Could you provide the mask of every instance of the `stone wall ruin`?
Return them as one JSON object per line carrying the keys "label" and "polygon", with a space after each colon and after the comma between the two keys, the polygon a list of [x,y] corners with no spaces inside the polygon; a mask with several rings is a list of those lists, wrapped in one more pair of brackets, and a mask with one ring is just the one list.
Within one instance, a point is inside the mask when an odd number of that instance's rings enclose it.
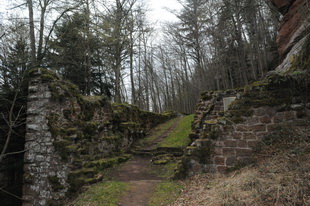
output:
{"label": "stone wall ruin", "polygon": [[[249,164],[255,161],[254,155],[255,151],[263,140],[269,135],[288,124],[302,125],[305,126],[309,125],[310,109],[309,97],[306,92],[310,85],[308,78],[302,80],[292,76],[283,76],[279,75],[269,77],[260,82],[256,82],[243,88],[236,90],[231,90],[223,92],[219,91],[204,92],[197,108],[194,121],[192,126],[193,132],[191,135],[192,143],[185,151],[184,164],[187,168],[187,175],[190,176],[202,172],[216,172],[223,173],[240,166]],[[223,97],[236,96],[238,97],[230,106],[228,110],[224,113],[223,102]],[[277,82],[281,77],[283,82]]]}
{"label": "stone wall ruin", "polygon": [[153,127],[162,122],[171,118],[173,114],[156,114],[139,110],[137,107],[126,104],[111,104],[105,97],[82,96],[75,85],[61,80],[57,75],[45,69],[35,69],[29,72],[32,77],[29,86],[26,132],[25,143],[24,167],[23,206],[30,206],[61,205],[85,185],[94,183],[102,179],[101,171],[126,160],[130,157],[126,152],[134,141],[143,137]]}

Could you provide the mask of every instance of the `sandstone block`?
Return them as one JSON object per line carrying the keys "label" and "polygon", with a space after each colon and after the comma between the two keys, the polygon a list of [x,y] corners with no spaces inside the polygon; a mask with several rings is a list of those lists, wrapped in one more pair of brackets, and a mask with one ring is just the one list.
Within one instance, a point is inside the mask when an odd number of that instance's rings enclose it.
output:
{"label": "sandstone block", "polygon": [[223,151],[223,155],[226,156],[232,156],[236,155],[236,149],[234,148],[223,148],[222,151]]}
{"label": "sandstone block", "polygon": [[267,131],[270,132],[276,131],[281,124],[271,124],[267,125]]}
{"label": "sandstone block", "polygon": [[237,145],[236,140],[224,140],[224,143],[225,147],[236,147]]}
{"label": "sandstone block", "polygon": [[231,157],[227,157],[226,160],[226,166],[235,166],[238,162],[236,157],[232,156]]}
{"label": "sandstone block", "polygon": [[257,146],[260,141],[256,140],[249,140],[248,143],[248,147],[252,148],[256,146]]}
{"label": "sandstone block", "polygon": [[266,131],[266,125],[264,124],[255,124],[257,125],[252,125],[248,127],[249,131],[258,132],[262,132]]}
{"label": "sandstone block", "polygon": [[267,124],[272,122],[272,118],[269,116],[264,116],[257,118],[259,119],[259,123]]}
{"label": "sandstone block", "polygon": [[258,118],[256,117],[248,117],[246,121],[247,121],[248,125],[249,123],[250,125],[259,123]]}
{"label": "sandstone block", "polygon": [[237,148],[236,151],[236,156],[251,156],[252,154],[252,149],[243,149]]}
{"label": "sandstone block", "polygon": [[247,141],[245,140],[237,140],[237,146],[241,148],[247,148],[248,146]]}
{"label": "sandstone block", "polygon": [[222,155],[223,154],[222,147],[214,147],[213,153],[216,155]]}
{"label": "sandstone block", "polygon": [[249,131],[249,129],[247,125],[246,125],[240,124],[242,125],[237,125],[236,127],[236,131],[240,132],[244,132]]}
{"label": "sandstone block", "polygon": [[224,146],[224,141],[214,141],[213,144],[214,142],[214,146],[219,147]]}
{"label": "sandstone block", "polygon": [[244,132],[243,135],[243,139],[255,139],[256,141],[257,137],[256,134],[253,132]]}
{"label": "sandstone block", "polygon": [[225,157],[221,156],[215,156],[214,159],[214,164],[219,165],[225,165]]}
{"label": "sandstone block", "polygon": [[242,139],[243,137],[243,133],[241,132],[233,132],[232,135],[233,139]]}

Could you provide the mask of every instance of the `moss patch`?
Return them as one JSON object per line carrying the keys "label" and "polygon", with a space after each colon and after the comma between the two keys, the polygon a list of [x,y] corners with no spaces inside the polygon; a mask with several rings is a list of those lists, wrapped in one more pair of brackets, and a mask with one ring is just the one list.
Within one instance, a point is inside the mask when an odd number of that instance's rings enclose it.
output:
{"label": "moss patch", "polygon": [[98,171],[99,170],[103,170],[111,167],[117,164],[127,161],[131,156],[126,154],[124,155],[112,158],[107,158],[93,161],[86,164],[86,167],[96,167]]}
{"label": "moss patch", "polygon": [[309,34],[304,44],[303,45],[301,50],[297,56],[292,59],[291,67],[289,70],[289,72],[295,71],[299,69],[303,70],[305,69],[309,69],[310,67],[310,36]]}
{"label": "moss patch", "polygon": [[125,183],[113,181],[107,182],[99,183],[95,185],[90,188],[84,193],[78,197],[78,199],[71,205],[82,206],[86,206],[84,205],[93,206],[117,206],[118,201],[123,194],[127,191],[128,187],[129,186]]}
{"label": "moss patch", "polygon": [[56,192],[65,188],[63,185],[61,185],[59,178],[56,176],[49,176],[48,179],[52,187],[53,191],[57,191]]}
{"label": "moss patch", "polygon": [[165,181],[161,183],[157,186],[157,187],[154,194],[151,198],[150,203],[149,201],[149,206],[153,206],[168,205],[177,199],[177,198],[180,194],[183,187],[183,186],[181,183],[173,181]]}

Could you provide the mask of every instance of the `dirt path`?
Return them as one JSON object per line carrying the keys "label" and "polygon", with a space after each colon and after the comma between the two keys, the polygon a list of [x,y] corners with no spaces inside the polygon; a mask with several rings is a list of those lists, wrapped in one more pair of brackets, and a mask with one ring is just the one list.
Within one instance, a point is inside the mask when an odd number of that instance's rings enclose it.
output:
{"label": "dirt path", "polygon": [[153,142],[150,144],[144,147],[144,149],[148,150],[156,148],[157,144],[159,143],[173,131],[177,126],[182,118],[180,116],[173,125],[169,128],[162,134],[155,138]]}
{"label": "dirt path", "polygon": [[[126,182],[129,184],[129,188],[127,192],[120,200],[118,206],[147,206],[153,193],[154,193],[156,186],[164,179],[157,175],[154,171],[154,166],[151,162],[152,157],[148,156],[143,156],[135,155],[132,159],[125,163],[117,169],[111,175],[112,179],[119,181]],[[178,124],[181,118],[179,118],[171,127],[162,134],[156,138],[152,143],[147,145],[140,149],[145,149],[156,148],[156,145],[160,142],[172,131],[173,131]]]}
{"label": "dirt path", "polygon": [[162,179],[152,172],[151,163],[150,164],[151,157],[138,157],[136,156],[114,172],[113,179],[120,181],[127,182],[129,183],[129,189],[127,193],[122,198],[119,203],[119,206],[147,206],[150,198],[154,191],[158,183],[160,183]]}

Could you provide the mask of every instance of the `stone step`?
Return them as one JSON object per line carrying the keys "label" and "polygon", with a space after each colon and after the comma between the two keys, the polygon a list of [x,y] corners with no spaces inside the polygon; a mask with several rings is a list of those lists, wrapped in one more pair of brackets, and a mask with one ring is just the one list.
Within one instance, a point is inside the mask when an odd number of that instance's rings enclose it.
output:
{"label": "stone step", "polygon": [[184,150],[183,148],[171,147],[158,147],[157,149],[157,153],[156,153],[157,155],[162,154],[171,154],[176,157],[178,157],[183,156]]}
{"label": "stone step", "polygon": [[130,153],[134,155],[143,156],[153,156],[154,152],[153,154],[153,151],[149,150],[131,150]]}

